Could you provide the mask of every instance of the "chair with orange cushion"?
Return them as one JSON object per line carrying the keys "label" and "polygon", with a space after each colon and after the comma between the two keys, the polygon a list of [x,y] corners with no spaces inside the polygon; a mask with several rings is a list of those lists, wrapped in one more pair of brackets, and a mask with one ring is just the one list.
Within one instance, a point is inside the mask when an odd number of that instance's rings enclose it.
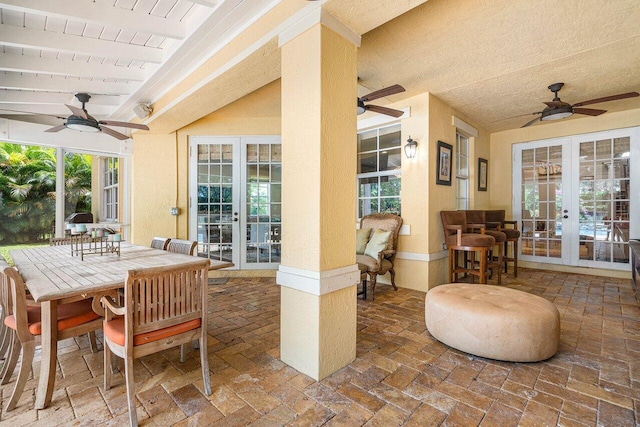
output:
{"label": "chair with orange cushion", "polygon": [[[39,345],[40,336],[42,332],[41,313],[40,305],[26,297],[25,286],[22,278],[15,268],[5,268],[4,273],[11,291],[11,299],[12,313],[5,317],[4,322],[6,326],[14,331],[14,338],[11,346],[12,350],[8,363],[14,364],[8,368],[12,371],[22,348],[22,360],[18,377],[12,394],[7,406],[6,411],[14,409],[24,389],[32,364],[36,345]],[[102,325],[102,317],[94,312],[92,308],[92,299],[85,299],[77,301],[58,305],[57,310],[58,341],[100,329]]]}
{"label": "chair with orange cushion", "polygon": [[103,297],[101,302],[105,308],[104,329],[104,386],[107,391],[111,386],[111,352],[124,359],[126,384],[130,421],[130,426],[137,426],[137,419],[135,403],[135,381],[133,375],[133,360],[144,356],[187,343],[197,339],[200,347],[200,355],[205,394],[210,395],[211,391],[207,353],[207,329],[206,325],[207,305],[207,283],[209,260],[204,258],[178,265],[131,270],[127,273],[124,291],[124,307],[117,305],[111,298]]}

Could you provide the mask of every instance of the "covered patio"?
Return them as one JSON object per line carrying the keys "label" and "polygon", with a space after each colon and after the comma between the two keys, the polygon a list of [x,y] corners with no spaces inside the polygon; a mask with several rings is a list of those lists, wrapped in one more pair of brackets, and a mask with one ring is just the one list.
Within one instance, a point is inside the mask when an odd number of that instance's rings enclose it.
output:
{"label": "covered patio", "polygon": [[[567,425],[578,426],[601,425],[633,426],[640,422],[638,384],[640,373],[637,357],[640,350],[640,312],[628,280],[521,269],[518,279],[505,278],[506,286],[542,296],[557,305],[562,317],[561,349],[552,359],[537,363],[506,363],[475,357],[444,346],[433,339],[424,328],[424,292],[402,289],[395,293],[390,286],[381,286],[375,301],[358,301],[357,360],[319,382],[280,362],[280,292],[272,278],[233,278],[210,285],[209,362],[213,394],[204,396],[197,350],[190,351],[186,363],[179,363],[179,348],[141,359],[135,363],[138,417],[142,425],[292,425],[307,426],[334,425],[438,425],[443,422],[461,425]],[[56,387],[50,407],[44,410],[32,410],[37,379],[30,379],[16,410],[1,415],[3,425],[124,425],[128,420],[123,376],[115,375],[113,388],[106,393],[102,387],[102,351],[91,354],[86,336],[61,342]],[[3,402],[9,396],[11,384],[0,389]],[[33,368],[38,373],[38,353]]]}

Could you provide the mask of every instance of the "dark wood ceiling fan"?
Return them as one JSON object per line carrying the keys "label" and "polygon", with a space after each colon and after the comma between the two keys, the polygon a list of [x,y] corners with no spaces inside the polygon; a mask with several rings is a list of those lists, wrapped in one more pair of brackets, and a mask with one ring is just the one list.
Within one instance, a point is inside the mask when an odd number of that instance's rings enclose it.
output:
{"label": "dark wood ceiling fan", "polygon": [[538,121],[543,121],[556,120],[568,117],[574,114],[579,114],[593,116],[598,116],[605,113],[607,110],[587,108],[581,108],[587,105],[597,104],[611,101],[618,100],[640,96],[639,92],[630,92],[579,102],[572,105],[563,101],[559,98],[558,93],[565,84],[560,82],[552,84],[547,88],[554,93],[554,99],[549,102],[543,102],[548,106],[541,111],[532,113],[531,114],[540,116],[524,124],[521,128],[527,127]]}
{"label": "dark wood ceiling fan", "polygon": [[404,114],[403,111],[381,106],[366,104],[365,103],[373,100],[399,93],[406,91],[400,84],[396,84],[391,86],[378,90],[357,98],[357,114],[360,115],[367,111],[371,111],[387,115],[398,118]]}

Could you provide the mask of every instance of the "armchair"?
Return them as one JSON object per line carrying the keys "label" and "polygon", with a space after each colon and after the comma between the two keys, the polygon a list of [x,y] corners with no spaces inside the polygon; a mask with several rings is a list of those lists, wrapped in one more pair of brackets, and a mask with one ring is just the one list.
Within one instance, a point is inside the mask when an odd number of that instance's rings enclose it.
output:
{"label": "armchair", "polygon": [[[372,299],[375,299],[375,288],[377,279],[377,275],[382,275],[389,272],[392,286],[396,291],[394,263],[398,241],[398,236],[400,228],[402,224],[402,218],[398,215],[382,213],[368,214],[362,218],[360,223],[361,229],[371,229],[371,234],[363,254],[355,254],[359,269],[362,275],[368,275],[371,286]],[[366,288],[366,279],[363,285]]]}

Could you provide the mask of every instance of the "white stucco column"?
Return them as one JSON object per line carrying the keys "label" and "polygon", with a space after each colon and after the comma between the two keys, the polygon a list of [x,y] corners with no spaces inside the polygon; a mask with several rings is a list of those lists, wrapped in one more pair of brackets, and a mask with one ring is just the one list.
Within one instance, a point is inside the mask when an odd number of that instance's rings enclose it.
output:
{"label": "white stucco column", "polygon": [[356,148],[357,49],[360,37],[331,16],[318,9],[281,35],[282,69],[283,232],[282,239],[282,259],[276,282],[281,286],[281,360],[318,381],[354,360],[356,352],[356,290],[359,274],[355,260]]}

